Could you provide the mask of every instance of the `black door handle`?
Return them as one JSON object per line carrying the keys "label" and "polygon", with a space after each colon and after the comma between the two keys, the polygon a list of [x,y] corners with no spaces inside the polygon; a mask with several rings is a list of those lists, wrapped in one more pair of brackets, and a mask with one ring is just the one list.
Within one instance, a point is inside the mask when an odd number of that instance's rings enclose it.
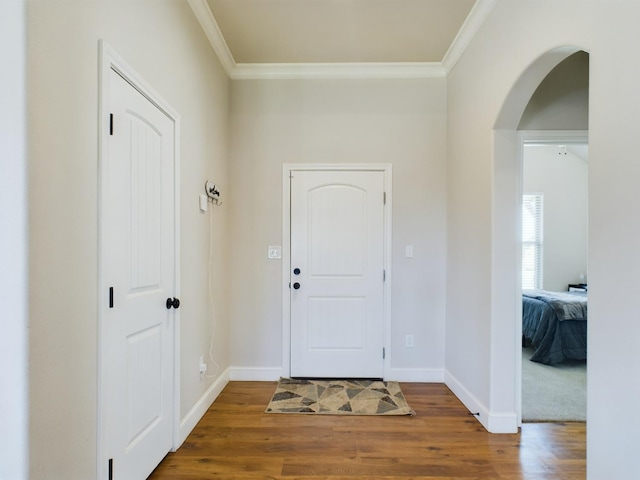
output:
{"label": "black door handle", "polygon": [[174,297],[173,298],[169,297],[171,298],[167,298],[166,303],[166,307],[167,309],[171,309],[173,307],[174,309],[178,309],[180,305],[180,301],[179,299]]}
{"label": "black door handle", "polygon": [[293,284],[293,288],[297,290],[298,289],[299,289],[301,285],[299,284],[301,283],[296,282]]}

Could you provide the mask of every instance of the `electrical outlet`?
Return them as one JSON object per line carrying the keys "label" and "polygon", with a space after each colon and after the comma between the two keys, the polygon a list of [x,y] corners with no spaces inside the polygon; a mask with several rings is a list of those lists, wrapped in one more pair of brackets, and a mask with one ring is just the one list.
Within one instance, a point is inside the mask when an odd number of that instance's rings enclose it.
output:
{"label": "electrical outlet", "polygon": [[405,347],[409,348],[413,348],[414,346],[414,336],[411,334],[409,334],[405,336]]}
{"label": "electrical outlet", "polygon": [[202,378],[204,377],[207,370],[207,365],[204,361],[204,357],[205,356],[201,355],[199,361],[199,369],[200,377]]}

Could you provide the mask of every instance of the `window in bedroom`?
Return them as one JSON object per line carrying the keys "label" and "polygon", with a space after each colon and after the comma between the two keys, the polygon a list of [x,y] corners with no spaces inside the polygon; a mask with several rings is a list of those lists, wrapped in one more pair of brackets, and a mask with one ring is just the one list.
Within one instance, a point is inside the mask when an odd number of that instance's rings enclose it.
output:
{"label": "window in bedroom", "polygon": [[543,194],[524,194],[522,206],[522,289],[538,289],[542,288],[542,263],[543,241]]}

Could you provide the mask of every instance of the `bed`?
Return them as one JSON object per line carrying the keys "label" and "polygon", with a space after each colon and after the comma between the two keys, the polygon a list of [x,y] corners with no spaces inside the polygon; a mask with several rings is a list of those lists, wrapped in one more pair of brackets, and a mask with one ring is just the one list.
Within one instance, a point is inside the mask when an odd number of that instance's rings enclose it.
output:
{"label": "bed", "polygon": [[531,360],[535,362],[551,365],[568,360],[585,360],[587,356],[587,292],[551,292],[543,290],[524,290],[523,295],[523,345],[530,344],[535,350]]}

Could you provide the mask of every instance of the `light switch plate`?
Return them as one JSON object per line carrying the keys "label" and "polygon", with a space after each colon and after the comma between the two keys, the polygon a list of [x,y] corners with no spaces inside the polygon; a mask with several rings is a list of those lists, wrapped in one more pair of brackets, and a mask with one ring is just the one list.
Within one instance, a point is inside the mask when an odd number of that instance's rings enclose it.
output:
{"label": "light switch plate", "polygon": [[405,336],[405,347],[412,348],[414,347],[414,336],[413,334],[409,334]]}
{"label": "light switch plate", "polygon": [[268,258],[271,259],[281,259],[281,246],[269,246],[268,249]]}
{"label": "light switch plate", "polygon": [[405,257],[408,258],[412,258],[413,256],[413,245],[406,245],[405,252]]}

